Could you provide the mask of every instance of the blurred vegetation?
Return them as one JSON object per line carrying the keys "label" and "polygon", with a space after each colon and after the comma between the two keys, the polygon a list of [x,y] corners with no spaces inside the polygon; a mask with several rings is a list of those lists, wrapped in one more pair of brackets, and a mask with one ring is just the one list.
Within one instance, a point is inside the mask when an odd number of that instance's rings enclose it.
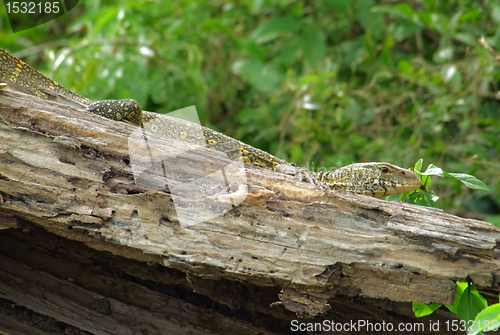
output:
{"label": "blurred vegetation", "polygon": [[441,207],[491,215],[500,213],[500,62],[476,41],[482,34],[493,49],[500,50],[500,2],[493,0],[416,0],[409,2],[362,0],[321,0],[299,1],[284,0],[222,1],[217,0],[139,1],[134,0],[110,1],[86,0],[64,16],[41,26],[14,34],[9,29],[4,7],[0,10],[0,45],[67,87],[94,100],[117,98],[135,98],[147,110],[165,113],[195,104],[203,124],[304,167],[330,169],[356,162],[385,161],[401,166],[412,166],[420,157],[447,170],[475,175],[489,186],[492,191],[473,191],[453,180],[438,180],[432,185],[439,189]]}

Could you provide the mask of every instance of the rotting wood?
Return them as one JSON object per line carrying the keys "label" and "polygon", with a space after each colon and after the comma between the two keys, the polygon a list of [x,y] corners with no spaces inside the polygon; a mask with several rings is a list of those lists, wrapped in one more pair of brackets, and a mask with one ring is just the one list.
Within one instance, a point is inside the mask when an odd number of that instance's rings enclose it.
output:
{"label": "rotting wood", "polygon": [[[66,106],[7,89],[0,93],[0,232],[6,241],[20,241],[40,247],[29,234],[46,230],[47,240],[80,242],[79,248],[113,255],[121,260],[118,268],[127,275],[169,286],[181,285],[185,291],[210,299],[220,309],[245,310],[249,318],[237,318],[238,328],[247,327],[247,333],[282,332],[283,323],[297,316],[346,320],[365,317],[375,318],[390,310],[401,313],[401,320],[412,320],[410,301],[452,303],[454,296],[454,280],[464,280],[468,274],[485,296],[499,291],[499,254],[496,241],[500,239],[500,231],[489,224],[446,214],[440,210],[384,201],[357,195],[324,191],[284,175],[252,167],[246,167],[248,195],[242,203],[223,215],[185,227],[177,220],[171,195],[161,190],[147,190],[135,185],[130,164],[128,137],[138,128],[75,110]],[[0,263],[0,290],[4,298],[19,305],[91,333],[107,333],[70,322],[84,315],[68,317],[35,304],[21,305],[29,298],[17,294],[24,289],[8,291],[9,284],[27,279],[14,270],[16,266],[3,266],[10,261],[24,263],[38,271],[44,271],[28,260],[1,248]],[[187,169],[205,162],[215,154],[201,148],[187,151],[175,140],[159,139],[164,149],[178,154]],[[135,302],[101,286],[102,293],[94,291],[96,302],[109,297],[111,309],[116,309],[120,301]],[[151,270],[143,269],[153,266],[173,272],[182,278],[178,283],[164,282]],[[213,315],[206,329],[216,333],[229,333],[229,320],[219,321]],[[47,271],[54,281],[69,280],[58,270]],[[371,312],[370,306],[383,301],[391,302]],[[187,318],[185,323],[201,329],[204,325]],[[142,312],[155,312],[145,304],[137,303]],[[213,207],[228,203],[220,198],[213,198]],[[232,163],[218,155],[216,161],[222,165]],[[180,298],[179,304],[186,308],[193,303]],[[271,321],[279,325],[276,329],[265,325]],[[271,295],[263,298],[259,290]],[[231,321],[235,314],[225,313]]]}

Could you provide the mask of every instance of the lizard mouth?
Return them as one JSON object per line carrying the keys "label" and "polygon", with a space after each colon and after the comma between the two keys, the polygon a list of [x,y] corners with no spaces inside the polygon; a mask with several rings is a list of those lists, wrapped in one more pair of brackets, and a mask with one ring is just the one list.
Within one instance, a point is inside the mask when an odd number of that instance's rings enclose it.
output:
{"label": "lizard mouth", "polygon": [[422,182],[416,173],[409,170],[405,170],[400,173],[404,174],[404,178],[401,178],[401,180],[396,180],[396,182],[392,184],[394,186],[387,189],[386,195],[390,195],[410,192],[418,189],[422,186]]}

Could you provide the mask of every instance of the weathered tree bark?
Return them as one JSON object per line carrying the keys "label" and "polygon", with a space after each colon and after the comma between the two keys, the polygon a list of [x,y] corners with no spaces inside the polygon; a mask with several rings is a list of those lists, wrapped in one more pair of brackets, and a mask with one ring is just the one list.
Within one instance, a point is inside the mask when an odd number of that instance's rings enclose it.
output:
{"label": "weathered tree bark", "polygon": [[[461,333],[451,331],[444,322],[456,318],[444,308],[429,317],[416,320],[411,309],[411,301],[451,304],[455,298],[454,283],[469,276],[483,295],[493,302],[498,299],[500,267],[497,243],[500,238],[500,230],[483,222],[448,215],[440,210],[321,190],[285,175],[247,166],[245,170],[235,168],[228,192],[202,200],[196,188],[180,195],[184,203],[179,207],[169,190],[185,183],[186,174],[197,176],[197,167],[211,165],[214,171],[234,163],[204,148],[186,145],[171,139],[155,139],[154,155],[167,152],[180,169],[166,174],[179,184],[161,184],[166,167],[160,164],[147,171],[147,160],[131,162],[141,147],[132,148],[130,137],[139,128],[123,123],[112,121],[59,104],[8,89],[0,92],[0,330],[9,334],[299,334],[310,322],[357,323],[360,319],[373,324],[424,324],[424,333],[441,334]],[[216,192],[219,180],[217,176],[196,186]],[[134,178],[132,163],[143,167],[141,176]],[[190,220],[182,222],[177,214],[186,209]],[[439,331],[431,332],[430,323],[440,321]],[[222,215],[206,216],[206,208]],[[374,333],[367,328],[358,328],[358,333]],[[196,211],[203,200],[205,210]],[[242,203],[231,207],[230,200]]]}

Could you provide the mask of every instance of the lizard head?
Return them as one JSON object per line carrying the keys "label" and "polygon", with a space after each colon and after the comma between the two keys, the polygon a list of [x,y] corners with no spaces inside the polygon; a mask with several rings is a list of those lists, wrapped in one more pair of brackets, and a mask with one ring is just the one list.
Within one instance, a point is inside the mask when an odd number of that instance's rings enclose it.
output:
{"label": "lizard head", "polygon": [[321,181],[328,183],[333,190],[343,190],[360,194],[364,194],[378,198],[383,198],[389,195],[405,193],[418,189],[422,184],[421,180],[414,172],[386,163],[371,162],[373,163],[362,163],[352,164],[324,174]]}

